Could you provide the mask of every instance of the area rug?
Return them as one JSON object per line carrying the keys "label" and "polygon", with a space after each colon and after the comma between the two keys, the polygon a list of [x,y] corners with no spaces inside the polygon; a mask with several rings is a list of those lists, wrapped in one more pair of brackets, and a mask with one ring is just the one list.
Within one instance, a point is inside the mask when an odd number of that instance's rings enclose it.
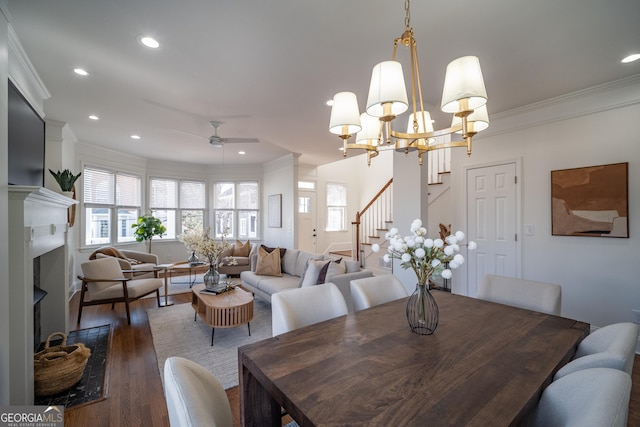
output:
{"label": "area rug", "polygon": [[[67,345],[82,343],[92,351],[88,360],[81,380],[75,385],[66,391],[51,396],[35,398],[35,405],[41,405],[54,406],[61,405],[68,409],[77,407],[103,400],[107,397],[107,384],[111,343],[111,324],[73,331],[67,335]],[[61,339],[51,340],[50,346],[61,344]],[[45,347],[42,343],[40,350]]]}
{"label": "area rug", "polygon": [[248,335],[247,325],[242,325],[234,328],[216,329],[215,334],[214,345],[210,346],[212,329],[202,321],[199,316],[194,322],[194,311],[190,303],[165,307],[148,309],[147,311],[160,374],[163,379],[164,363],[168,357],[179,356],[196,362],[208,369],[217,377],[225,389],[229,389],[238,385],[238,370],[237,351],[238,347],[267,338],[272,336],[270,304],[256,298],[254,302],[254,318],[250,323],[252,336]]}

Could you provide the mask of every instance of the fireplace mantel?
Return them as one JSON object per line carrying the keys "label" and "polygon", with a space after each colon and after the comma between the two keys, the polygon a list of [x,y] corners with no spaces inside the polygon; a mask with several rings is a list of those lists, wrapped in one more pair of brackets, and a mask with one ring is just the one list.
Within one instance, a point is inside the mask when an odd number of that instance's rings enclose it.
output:
{"label": "fireplace mantel", "polygon": [[49,295],[41,302],[42,332],[44,337],[56,331],[68,333],[68,315],[67,272],[69,264],[67,210],[77,201],[42,187],[20,186],[9,186],[9,304],[10,340],[10,405],[32,405],[34,400],[33,371],[34,336],[33,309],[33,259],[41,256],[41,286]]}

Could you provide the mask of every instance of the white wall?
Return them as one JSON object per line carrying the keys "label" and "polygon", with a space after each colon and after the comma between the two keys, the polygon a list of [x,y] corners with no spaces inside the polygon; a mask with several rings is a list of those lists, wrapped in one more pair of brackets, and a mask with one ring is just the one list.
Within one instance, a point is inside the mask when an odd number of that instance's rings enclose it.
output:
{"label": "white wall", "polygon": [[[522,183],[523,189],[522,224],[532,224],[536,235],[526,236],[519,230],[523,245],[522,256],[522,278],[562,284],[562,315],[590,323],[597,328],[614,322],[633,321],[631,309],[640,309],[640,195],[638,186],[640,182],[640,144],[632,129],[640,116],[640,75],[626,80],[563,97],[493,118],[493,133],[475,142],[473,155],[469,158],[463,153],[455,153],[452,168],[452,223],[465,225],[463,170],[465,166],[486,164],[506,159],[522,158]],[[610,238],[551,236],[550,172],[554,170],[629,161],[629,239]],[[465,274],[454,274],[454,289],[464,293],[463,282]]]}
{"label": "white wall", "polygon": [[[7,132],[8,122],[7,118],[8,108],[8,94],[7,90],[8,70],[8,19],[5,15],[7,7],[0,1],[0,82],[4,82],[0,86],[0,223],[0,235],[8,237],[8,137]],[[10,372],[9,357],[11,344],[9,340],[10,333],[9,314],[9,281],[8,277],[9,257],[8,239],[4,238],[0,240],[0,342],[6,344],[0,346],[0,406],[9,406],[9,376]]]}
{"label": "white wall", "polygon": [[[298,154],[290,154],[263,165],[264,175],[262,189],[262,206],[263,242],[269,246],[287,248],[295,248],[297,244],[297,210]],[[268,227],[268,195],[282,194],[282,219],[280,228]]]}

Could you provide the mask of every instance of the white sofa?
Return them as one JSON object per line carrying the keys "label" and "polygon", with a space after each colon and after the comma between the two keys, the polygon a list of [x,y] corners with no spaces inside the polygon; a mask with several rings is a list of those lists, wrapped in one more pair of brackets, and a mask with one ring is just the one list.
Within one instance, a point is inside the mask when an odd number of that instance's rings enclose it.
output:
{"label": "white sofa", "polygon": [[[251,254],[251,270],[241,272],[242,286],[264,300],[271,302],[271,295],[281,291],[300,287],[302,278],[308,259],[321,260],[327,260],[331,258],[325,256],[295,249],[286,249],[281,261],[282,276],[268,276],[255,274],[258,254]],[[353,304],[351,296],[350,281],[356,279],[374,276],[370,270],[360,269],[358,261],[345,261],[347,268],[347,273],[326,276],[325,283],[334,283],[344,296],[349,312],[353,312]]]}

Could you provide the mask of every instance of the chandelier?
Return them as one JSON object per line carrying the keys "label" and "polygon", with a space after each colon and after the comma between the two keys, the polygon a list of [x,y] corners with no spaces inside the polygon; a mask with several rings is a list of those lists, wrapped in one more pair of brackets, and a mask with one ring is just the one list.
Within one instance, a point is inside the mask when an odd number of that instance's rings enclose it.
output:
{"label": "chandelier", "polygon": [[[348,149],[361,149],[367,151],[367,162],[370,166],[371,159],[378,155],[378,150],[384,147],[392,147],[397,152],[417,152],[419,164],[422,165],[422,155],[428,151],[452,147],[466,147],[468,156],[472,153],[472,137],[478,132],[487,128],[489,123],[486,107],[487,96],[478,58],[474,56],[465,56],[454,60],[447,66],[441,106],[441,111],[454,114],[450,127],[434,131],[430,113],[424,108],[416,43],[410,23],[410,0],[405,0],[405,30],[400,38],[395,39],[391,61],[383,61],[373,68],[365,113],[360,114],[356,95],[352,92],[339,92],[334,96],[330,119],[329,129],[331,133],[336,134],[343,140],[343,154],[346,158]],[[411,67],[411,105],[412,109],[405,132],[399,132],[391,128],[391,122],[410,107],[407,94],[401,62],[395,61],[398,44],[409,48]],[[461,133],[462,140],[439,142],[437,137]],[[347,142],[355,132],[356,136],[354,143]]]}

